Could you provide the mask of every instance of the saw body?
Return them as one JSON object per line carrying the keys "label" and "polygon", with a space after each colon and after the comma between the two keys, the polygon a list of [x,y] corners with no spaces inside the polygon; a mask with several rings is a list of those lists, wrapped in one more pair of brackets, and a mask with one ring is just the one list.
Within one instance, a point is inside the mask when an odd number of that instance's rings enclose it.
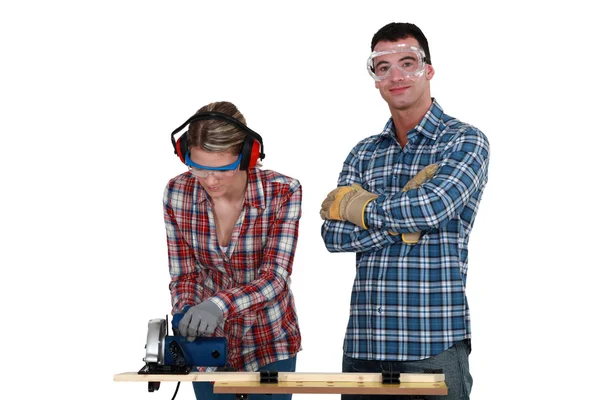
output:
{"label": "saw body", "polygon": [[[188,373],[195,367],[225,367],[227,354],[227,347],[225,338],[219,337],[199,337],[190,343],[187,338],[178,335],[168,336],[167,319],[151,319],[148,324],[148,330],[146,346],[145,366],[138,373],[142,374],[177,374]],[[177,313],[173,318],[173,331],[175,332],[183,313]]]}

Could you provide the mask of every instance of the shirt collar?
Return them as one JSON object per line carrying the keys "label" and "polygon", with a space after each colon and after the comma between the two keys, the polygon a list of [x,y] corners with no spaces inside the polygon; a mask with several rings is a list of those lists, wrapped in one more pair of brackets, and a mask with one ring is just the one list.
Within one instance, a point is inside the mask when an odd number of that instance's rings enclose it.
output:
{"label": "shirt collar", "polygon": [[[260,170],[256,168],[249,168],[247,171],[247,176],[248,178],[244,204],[250,206],[263,209],[266,208],[264,190],[263,184],[260,178]],[[197,196],[197,202],[201,203],[207,200],[208,196],[205,190],[196,178],[189,172],[190,178],[195,181]]]}
{"label": "shirt collar", "polygon": [[[444,113],[443,110],[435,98],[432,98],[432,104],[418,125],[409,131],[407,135],[408,140],[411,142],[415,135],[420,134],[430,139],[435,140],[438,131],[442,130],[444,125],[442,118]],[[392,118],[390,117],[383,130],[382,135],[396,138],[396,133],[394,124]]]}
{"label": "shirt collar", "polygon": [[430,139],[435,140],[441,124],[443,124],[442,119],[443,114],[443,110],[437,101],[433,98],[432,104],[427,112],[421,121],[413,130],[421,134]]}
{"label": "shirt collar", "polygon": [[248,182],[247,184],[245,204],[252,206],[252,207],[266,209],[264,188],[260,175],[261,171],[257,168],[249,168],[247,172],[248,172]]}

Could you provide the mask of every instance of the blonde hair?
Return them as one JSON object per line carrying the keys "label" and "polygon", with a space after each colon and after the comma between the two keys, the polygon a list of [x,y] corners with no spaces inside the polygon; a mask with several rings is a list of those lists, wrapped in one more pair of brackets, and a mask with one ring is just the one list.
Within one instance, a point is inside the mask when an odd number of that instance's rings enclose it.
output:
{"label": "blonde hair", "polygon": [[[207,152],[228,152],[234,154],[240,154],[247,133],[242,131],[236,126],[224,121],[213,119],[207,119],[194,122],[189,126],[187,137],[187,142],[188,148],[194,147],[198,147]],[[200,109],[195,114],[212,111],[226,114],[236,119],[246,126],[245,118],[233,103],[223,101],[208,104]]]}

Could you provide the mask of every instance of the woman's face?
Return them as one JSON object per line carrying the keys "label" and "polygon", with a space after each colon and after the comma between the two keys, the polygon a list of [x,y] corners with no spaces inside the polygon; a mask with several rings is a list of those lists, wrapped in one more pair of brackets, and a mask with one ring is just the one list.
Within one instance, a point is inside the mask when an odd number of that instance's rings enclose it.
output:
{"label": "woman's face", "polygon": [[[216,152],[208,152],[197,147],[191,147],[189,157],[196,166],[189,166],[190,170],[207,192],[211,198],[217,198],[225,196],[229,194],[237,195],[246,185],[246,171],[239,171],[239,166],[234,167],[240,156],[229,152],[218,153]],[[213,167],[222,167],[229,166],[230,168],[223,170],[216,170],[199,168],[198,166]]]}

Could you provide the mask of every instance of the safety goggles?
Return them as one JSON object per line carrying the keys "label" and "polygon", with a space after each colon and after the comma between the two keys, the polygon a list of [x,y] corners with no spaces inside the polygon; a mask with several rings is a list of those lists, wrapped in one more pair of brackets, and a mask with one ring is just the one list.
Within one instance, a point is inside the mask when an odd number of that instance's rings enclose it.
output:
{"label": "safety goggles", "polygon": [[222,178],[231,177],[237,173],[241,160],[242,155],[240,154],[236,161],[231,164],[223,166],[215,167],[204,166],[199,164],[194,163],[189,156],[189,151],[185,156],[185,163],[192,174],[197,177],[202,178],[206,178],[212,174],[215,178]]}
{"label": "safety goggles", "polygon": [[399,44],[381,51],[372,52],[367,61],[367,68],[370,75],[375,81],[381,81],[387,79],[391,76],[392,70],[396,68],[406,77],[419,77],[423,75],[426,67],[426,59],[424,50],[418,46],[403,44]]}

